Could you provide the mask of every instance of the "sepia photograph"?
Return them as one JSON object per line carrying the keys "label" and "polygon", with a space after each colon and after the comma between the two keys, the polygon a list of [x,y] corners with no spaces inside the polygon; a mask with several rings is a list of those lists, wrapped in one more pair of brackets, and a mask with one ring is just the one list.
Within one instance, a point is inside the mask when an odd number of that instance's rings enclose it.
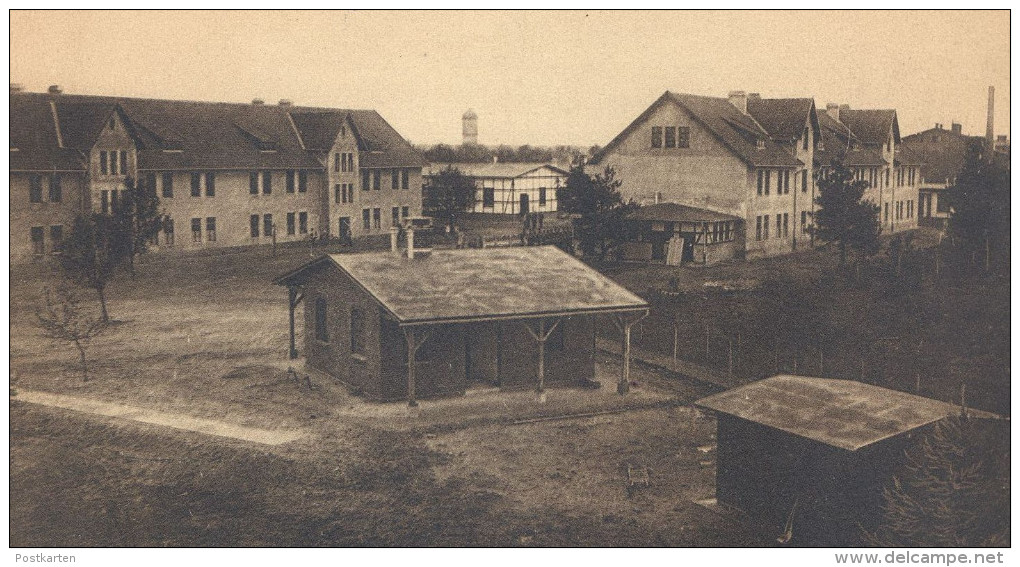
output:
{"label": "sepia photograph", "polygon": [[9,557],[14,563],[151,561],[155,548],[234,550],[216,561],[259,560],[253,549],[322,550],[376,548],[453,548],[668,548],[668,555],[609,555],[628,562],[771,558],[778,565],[1007,563],[1011,549],[1010,10],[9,10]]}

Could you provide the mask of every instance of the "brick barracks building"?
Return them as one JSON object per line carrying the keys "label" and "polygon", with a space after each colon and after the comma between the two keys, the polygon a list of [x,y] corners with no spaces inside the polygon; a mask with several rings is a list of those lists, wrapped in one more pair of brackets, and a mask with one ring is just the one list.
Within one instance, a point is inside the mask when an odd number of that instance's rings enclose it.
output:
{"label": "brick barracks building", "polygon": [[158,250],[182,250],[265,244],[294,241],[316,236],[355,238],[389,234],[389,228],[421,213],[421,171],[426,162],[376,111],[301,107],[284,100],[273,106],[254,99],[251,104],[199,102],[71,95],[54,86],[46,93],[29,93],[10,85],[10,261],[23,262],[50,254],[70,229],[76,216],[87,211],[109,211],[130,177],[157,191],[168,220],[153,247]]}

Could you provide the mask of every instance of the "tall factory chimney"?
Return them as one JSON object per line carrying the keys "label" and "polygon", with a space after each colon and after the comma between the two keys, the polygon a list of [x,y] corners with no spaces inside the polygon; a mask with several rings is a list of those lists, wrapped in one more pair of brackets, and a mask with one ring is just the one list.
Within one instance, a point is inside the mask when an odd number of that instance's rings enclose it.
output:
{"label": "tall factory chimney", "polygon": [[990,163],[994,158],[994,145],[995,141],[994,134],[994,86],[988,86],[988,93],[987,121],[986,128],[986,146],[988,153],[988,159]]}

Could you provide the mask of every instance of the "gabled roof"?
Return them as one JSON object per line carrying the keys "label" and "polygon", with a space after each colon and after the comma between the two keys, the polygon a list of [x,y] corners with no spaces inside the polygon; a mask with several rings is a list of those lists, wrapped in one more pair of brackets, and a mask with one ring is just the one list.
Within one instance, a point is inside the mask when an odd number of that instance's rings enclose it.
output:
{"label": "gabled roof", "polygon": [[688,206],[675,203],[658,203],[640,207],[627,218],[631,220],[673,222],[703,222],[736,221],[742,220],[740,217],[706,209]]}
{"label": "gabled roof", "polygon": [[880,148],[869,147],[863,144],[856,134],[849,129],[848,125],[834,119],[825,112],[819,112],[818,117],[822,144],[814,153],[813,159],[816,166],[821,167],[829,166],[834,160],[849,166],[865,167],[869,166],[878,167],[887,165]]}
{"label": "gabled roof", "polygon": [[427,169],[423,171],[423,175],[435,175],[449,167],[455,168],[466,176],[481,178],[502,178],[511,179],[520,177],[544,168],[548,168],[557,174],[565,176],[570,173],[550,163],[520,162],[495,163],[485,162],[481,163],[442,163],[430,164]]}
{"label": "gabled roof", "polygon": [[345,120],[349,119],[361,153],[359,157],[359,167],[366,168],[420,167],[425,167],[427,163],[423,156],[380,115],[375,110],[354,110],[332,109],[328,110],[306,107],[295,107],[290,114],[308,150],[327,150],[332,147]]}
{"label": "gabled roof", "polygon": [[775,141],[792,142],[797,140],[802,136],[806,124],[810,124],[817,134],[819,127],[819,123],[813,98],[764,99],[759,97],[748,97],[747,102],[747,111],[769,134]]}
{"label": "gabled roof", "polygon": [[300,285],[312,274],[326,266],[333,266],[349,276],[378,302],[400,325],[413,324],[530,318],[546,316],[630,311],[648,309],[647,303],[615,282],[554,246],[449,250],[433,250],[411,260],[392,252],[326,255],[276,279],[277,285]]}
{"label": "gabled roof", "polygon": [[909,166],[918,165],[924,165],[924,160],[918,154],[909,148],[900,144],[895,151],[895,156],[894,160],[896,165],[905,165]]}
{"label": "gabled roof", "polygon": [[[961,413],[959,406],[931,399],[850,380],[827,379],[785,375],[779,375],[732,389],[697,401],[696,405],[850,451],[854,451],[883,440]],[[968,410],[969,414],[978,417],[995,417],[991,413]]]}
{"label": "gabled roof", "polygon": [[860,110],[843,108],[839,113],[840,121],[847,125],[858,139],[866,144],[883,145],[888,141],[890,131],[892,131],[896,143],[900,143],[900,134],[895,110],[867,109]]}
{"label": "gabled roof", "polygon": [[[360,160],[361,167],[424,167],[425,161],[376,111],[147,99],[63,94],[11,93],[11,141],[19,155],[11,168],[50,165],[73,165],[76,170],[84,170],[84,156],[78,156],[76,164],[70,163],[58,144],[55,132],[58,125],[67,149],[84,152],[89,150],[112,112],[118,112],[137,142],[140,170],[196,169],[317,169],[323,167],[316,152],[304,149],[291,115],[314,113],[324,129],[337,128],[347,116],[353,122],[363,153]],[[51,101],[56,109],[59,122],[54,122]],[[303,120],[308,129],[314,120]]]}
{"label": "gabled roof", "polygon": [[[677,94],[667,91],[626,128],[592,158],[591,163],[597,164],[633,132],[647,121],[655,110],[664,104],[673,103],[688,111],[697,121],[740,159],[753,166],[795,167],[804,164],[791,153],[774,142],[768,133],[751,116],[743,114],[725,98],[710,97],[687,94]],[[762,146],[757,145],[760,139]]]}

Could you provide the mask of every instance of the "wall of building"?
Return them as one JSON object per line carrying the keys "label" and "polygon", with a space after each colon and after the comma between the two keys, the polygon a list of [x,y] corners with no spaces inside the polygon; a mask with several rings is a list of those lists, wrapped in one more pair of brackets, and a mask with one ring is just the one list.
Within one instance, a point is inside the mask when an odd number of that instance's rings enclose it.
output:
{"label": "wall of building", "polygon": [[[129,134],[118,113],[113,113],[109,119],[109,123],[105,125],[89,155],[89,176],[92,207],[93,211],[101,212],[104,191],[108,200],[113,198],[113,191],[122,191],[125,187],[125,181],[128,176],[137,179],[137,154],[134,140]],[[117,152],[118,158],[117,171],[110,171],[111,159],[109,155],[113,152]],[[127,165],[121,174],[119,154],[124,151],[127,161]],[[103,173],[101,165],[103,152],[107,154],[107,174]]]}
{"label": "wall of building", "polygon": [[[521,194],[527,194],[529,212],[554,212],[558,211],[557,190],[566,186],[566,175],[559,174],[546,167],[517,178],[479,178],[475,180],[476,190],[476,200],[471,212],[481,213],[520,214]],[[492,189],[493,199],[492,206],[486,206],[484,196],[486,187]],[[543,188],[545,195],[544,203],[542,199]]]}
{"label": "wall of building", "polygon": [[[355,191],[353,205],[345,209],[338,210],[334,224],[339,223],[339,216],[352,215],[353,236],[386,235],[392,226],[396,226],[393,222],[393,207],[398,207],[401,222],[405,217],[402,210],[407,207],[407,217],[421,217],[422,179],[421,168],[399,168],[395,169],[362,169],[359,173],[360,179]],[[408,188],[403,190],[400,176],[405,170],[408,175]],[[366,229],[364,225],[364,212],[369,209],[370,227]],[[393,188],[392,171],[398,171],[398,188]],[[369,189],[364,188],[364,171],[369,172]],[[374,221],[374,212],[377,208],[380,213],[380,221],[377,227]],[[379,189],[375,189],[374,178],[377,171],[380,179]]]}
{"label": "wall of building", "polygon": [[[60,202],[50,201],[50,186],[54,173],[38,174],[11,172],[9,176],[9,245],[11,262],[21,262],[39,259],[52,252],[55,244],[52,227],[59,226],[63,237],[67,236],[72,229],[75,218],[84,211],[86,190],[84,172],[70,172],[60,173]],[[41,202],[35,203],[30,202],[30,180],[33,175],[39,175],[42,189]],[[43,227],[43,255],[36,254],[31,237],[32,227]]]}
{"label": "wall of building", "polygon": [[[688,113],[675,103],[666,103],[657,108],[648,120],[638,127],[598,164],[590,166],[591,172],[600,172],[607,166],[613,167],[622,183],[620,190],[624,198],[647,204],[660,200],[709,209],[744,217],[748,185],[748,169],[746,163],[738,158]],[[651,148],[651,128],[665,126],[690,127],[690,148]]]}
{"label": "wall of building", "polygon": [[[811,210],[810,180],[805,187],[803,168],[748,168],[749,196],[746,203],[745,223],[746,231],[746,255],[748,259],[785,254],[808,244],[808,235],[803,235],[800,210]],[[768,176],[768,194],[763,187],[762,196],[757,193],[758,171]],[[784,189],[782,193],[778,191],[780,175],[786,180],[785,172],[789,172],[789,190]],[[758,232],[758,220],[761,216],[763,228],[760,239]],[[767,222],[769,228],[766,233],[764,227]]]}

